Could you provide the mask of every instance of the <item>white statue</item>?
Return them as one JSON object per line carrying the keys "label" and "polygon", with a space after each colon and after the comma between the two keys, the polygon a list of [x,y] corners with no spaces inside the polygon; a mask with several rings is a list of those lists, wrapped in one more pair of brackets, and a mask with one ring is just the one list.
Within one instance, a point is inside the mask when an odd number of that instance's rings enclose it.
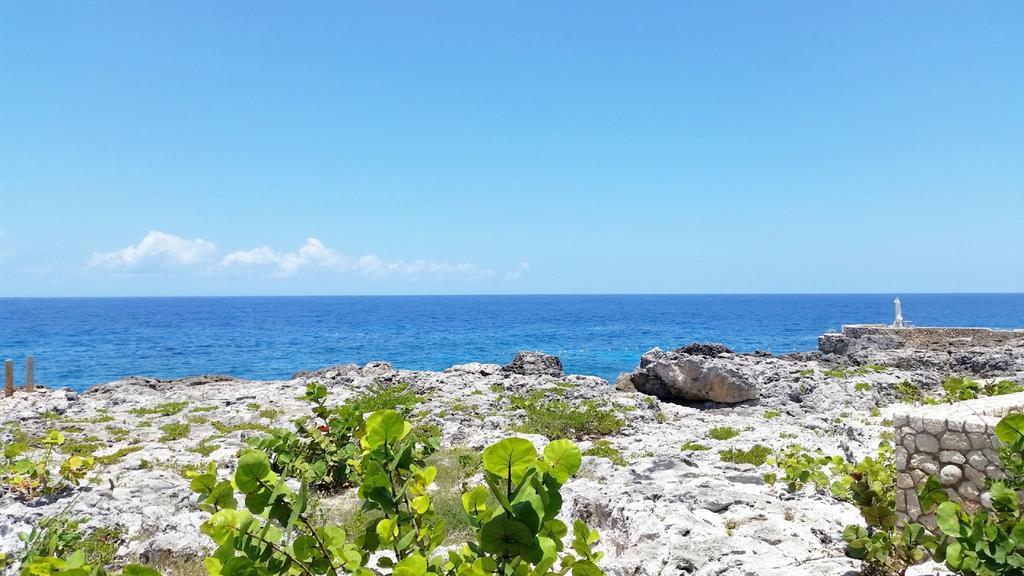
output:
{"label": "white statue", "polygon": [[895,317],[894,321],[892,325],[893,328],[904,328],[904,321],[902,313],[901,304],[900,300],[897,296],[894,301],[895,307]]}

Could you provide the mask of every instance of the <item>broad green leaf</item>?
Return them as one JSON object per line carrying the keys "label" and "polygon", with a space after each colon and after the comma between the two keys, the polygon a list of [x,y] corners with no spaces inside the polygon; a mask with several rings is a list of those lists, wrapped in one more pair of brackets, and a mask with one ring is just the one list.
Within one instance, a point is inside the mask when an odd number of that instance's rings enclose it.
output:
{"label": "broad green leaf", "polygon": [[573,564],[572,569],[572,576],[604,576],[604,573],[592,562],[588,560],[580,560]]}
{"label": "broad green leaf", "polygon": [[1017,511],[1018,507],[1018,497],[1016,492],[1000,482],[996,482],[991,485],[990,491],[993,508],[998,512],[1012,513]]}
{"label": "broad green leaf", "polygon": [[373,449],[387,444],[392,446],[407,435],[411,430],[411,426],[398,412],[391,410],[383,410],[372,413],[365,421],[365,434],[361,440],[362,445],[368,449]]}
{"label": "broad green leaf", "polygon": [[301,562],[305,562],[313,556],[316,551],[317,544],[315,539],[309,535],[303,534],[296,538],[293,543],[292,546],[295,557]]}
{"label": "broad green leaf", "polygon": [[393,572],[393,576],[423,576],[427,570],[427,561],[419,554],[413,554],[403,559],[396,564]]}
{"label": "broad green leaf", "polygon": [[483,551],[504,556],[520,556],[534,544],[534,536],[528,527],[519,522],[505,518],[499,517],[486,522],[479,532],[480,547]]}
{"label": "broad green leaf", "polygon": [[936,516],[936,521],[939,528],[946,535],[955,537],[960,536],[961,532],[959,517],[960,506],[956,503],[952,502],[944,502],[937,507]]}
{"label": "broad green leaf", "polygon": [[474,516],[478,515],[486,511],[487,507],[487,497],[488,493],[486,489],[481,486],[477,486],[462,495],[462,501],[463,507],[467,514]]}
{"label": "broad green leaf", "polygon": [[272,474],[269,462],[265,453],[253,450],[245,453],[239,458],[237,468],[234,477],[235,484],[242,493],[249,494],[256,491],[260,486],[261,481],[265,483],[270,479]]}
{"label": "broad green leaf", "polygon": [[492,474],[507,480],[511,479],[511,484],[518,484],[529,469],[533,466],[537,459],[536,449],[530,441],[520,438],[508,438],[490,446],[483,451],[482,460],[485,469]]}
{"label": "broad green leaf", "polygon": [[45,445],[56,446],[62,445],[65,441],[65,437],[64,434],[57,430],[50,430],[46,436],[42,438],[41,443]]}
{"label": "broad green leaf", "polygon": [[567,439],[551,441],[544,449],[544,460],[549,466],[549,474],[561,483],[565,483],[569,477],[577,472],[581,464],[581,452],[575,443]]}
{"label": "broad green leaf", "polygon": [[1024,437],[1024,414],[1020,413],[1013,413],[1005,416],[998,422],[995,428],[995,432],[1000,441],[1006,444],[1010,444]]}

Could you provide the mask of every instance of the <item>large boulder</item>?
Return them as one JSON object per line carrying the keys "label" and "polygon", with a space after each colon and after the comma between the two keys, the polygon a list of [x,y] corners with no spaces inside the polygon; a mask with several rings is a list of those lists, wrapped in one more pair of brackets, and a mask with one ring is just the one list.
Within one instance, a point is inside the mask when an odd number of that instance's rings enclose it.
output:
{"label": "large boulder", "polygon": [[650,350],[642,356],[639,367],[631,374],[630,379],[637,391],[663,398],[689,401],[708,401],[730,404],[758,398],[757,379],[752,366],[741,357],[725,351],[710,355],[711,348],[696,348],[692,346],[666,352],[657,348]]}
{"label": "large boulder", "polygon": [[513,361],[501,369],[506,372],[524,375],[541,375],[557,377],[564,376],[563,367],[560,359],[556,356],[545,354],[540,352],[520,351],[516,355]]}

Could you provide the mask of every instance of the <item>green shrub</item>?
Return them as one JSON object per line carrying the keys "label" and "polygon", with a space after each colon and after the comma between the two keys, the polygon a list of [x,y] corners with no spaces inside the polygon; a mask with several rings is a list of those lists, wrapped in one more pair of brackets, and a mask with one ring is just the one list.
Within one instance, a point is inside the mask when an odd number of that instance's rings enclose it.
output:
{"label": "green shrub", "polygon": [[740,430],[733,427],[725,426],[721,427],[714,427],[708,431],[707,436],[712,439],[722,441],[734,438],[740,434]]}
{"label": "green shrub", "polygon": [[765,463],[771,453],[771,449],[768,446],[757,444],[747,450],[737,449],[727,449],[720,452],[720,459],[725,462],[748,464],[759,466]]}

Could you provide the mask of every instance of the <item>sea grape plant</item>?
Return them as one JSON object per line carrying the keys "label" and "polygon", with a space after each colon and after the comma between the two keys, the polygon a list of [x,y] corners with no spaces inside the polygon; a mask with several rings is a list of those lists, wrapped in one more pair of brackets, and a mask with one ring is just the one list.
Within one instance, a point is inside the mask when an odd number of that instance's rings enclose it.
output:
{"label": "sea grape plant", "polygon": [[365,511],[374,512],[361,534],[348,535],[339,525],[316,525],[308,516],[308,482],[300,477],[298,487],[274,471],[266,452],[250,449],[241,456],[232,480],[218,480],[214,467],[192,479],[192,489],[199,494],[200,507],[213,513],[201,528],[219,547],[204,563],[210,576],[230,576],[254,574],[352,575],[435,576],[539,576],[554,575],[595,576],[603,574],[597,565],[602,555],[592,550],[599,536],[582,522],[574,523],[571,553],[563,548],[569,528],[557,518],[562,506],[560,487],[581,465],[580,449],[570,440],[551,441],[540,456],[530,441],[509,437],[485,449],[482,457],[485,483],[463,494],[462,501],[476,538],[462,546],[442,553],[438,551],[446,536],[444,522],[434,512],[430,489],[438,470],[425,464],[425,458],[436,449],[436,443],[420,441],[405,418],[395,410],[380,410],[361,420],[352,437],[360,452],[347,463],[359,481],[358,493]]}
{"label": "sea grape plant", "polygon": [[38,441],[39,449],[35,449],[26,442],[11,442],[4,446],[0,466],[0,478],[5,489],[24,500],[33,500],[39,497],[55,494],[70,486],[78,485],[92,468],[95,462],[93,456],[71,455],[61,461],[56,474],[52,471],[54,455],[65,442],[65,435],[58,430],[51,430]]}
{"label": "sea grape plant", "polygon": [[936,554],[938,560],[944,559],[947,566],[956,573],[971,576],[1024,576],[1024,517],[1016,488],[1024,481],[1020,464],[1024,455],[1024,414],[1014,413],[1002,418],[995,428],[995,433],[1003,445],[1000,454],[1007,476],[1006,481],[995,481],[990,485],[991,510],[981,509],[968,510],[957,502],[945,501],[937,506],[936,521],[939,529],[947,538]]}
{"label": "sea grape plant", "polygon": [[313,488],[328,491],[343,489],[351,484],[353,471],[350,461],[359,454],[358,446],[352,439],[362,417],[347,404],[337,407],[328,406],[326,400],[328,396],[326,387],[314,382],[306,384],[305,394],[299,398],[312,402],[312,417],[300,417],[294,421],[294,431],[283,429],[273,429],[268,434],[249,438],[249,445],[267,454],[273,471],[306,481]]}

